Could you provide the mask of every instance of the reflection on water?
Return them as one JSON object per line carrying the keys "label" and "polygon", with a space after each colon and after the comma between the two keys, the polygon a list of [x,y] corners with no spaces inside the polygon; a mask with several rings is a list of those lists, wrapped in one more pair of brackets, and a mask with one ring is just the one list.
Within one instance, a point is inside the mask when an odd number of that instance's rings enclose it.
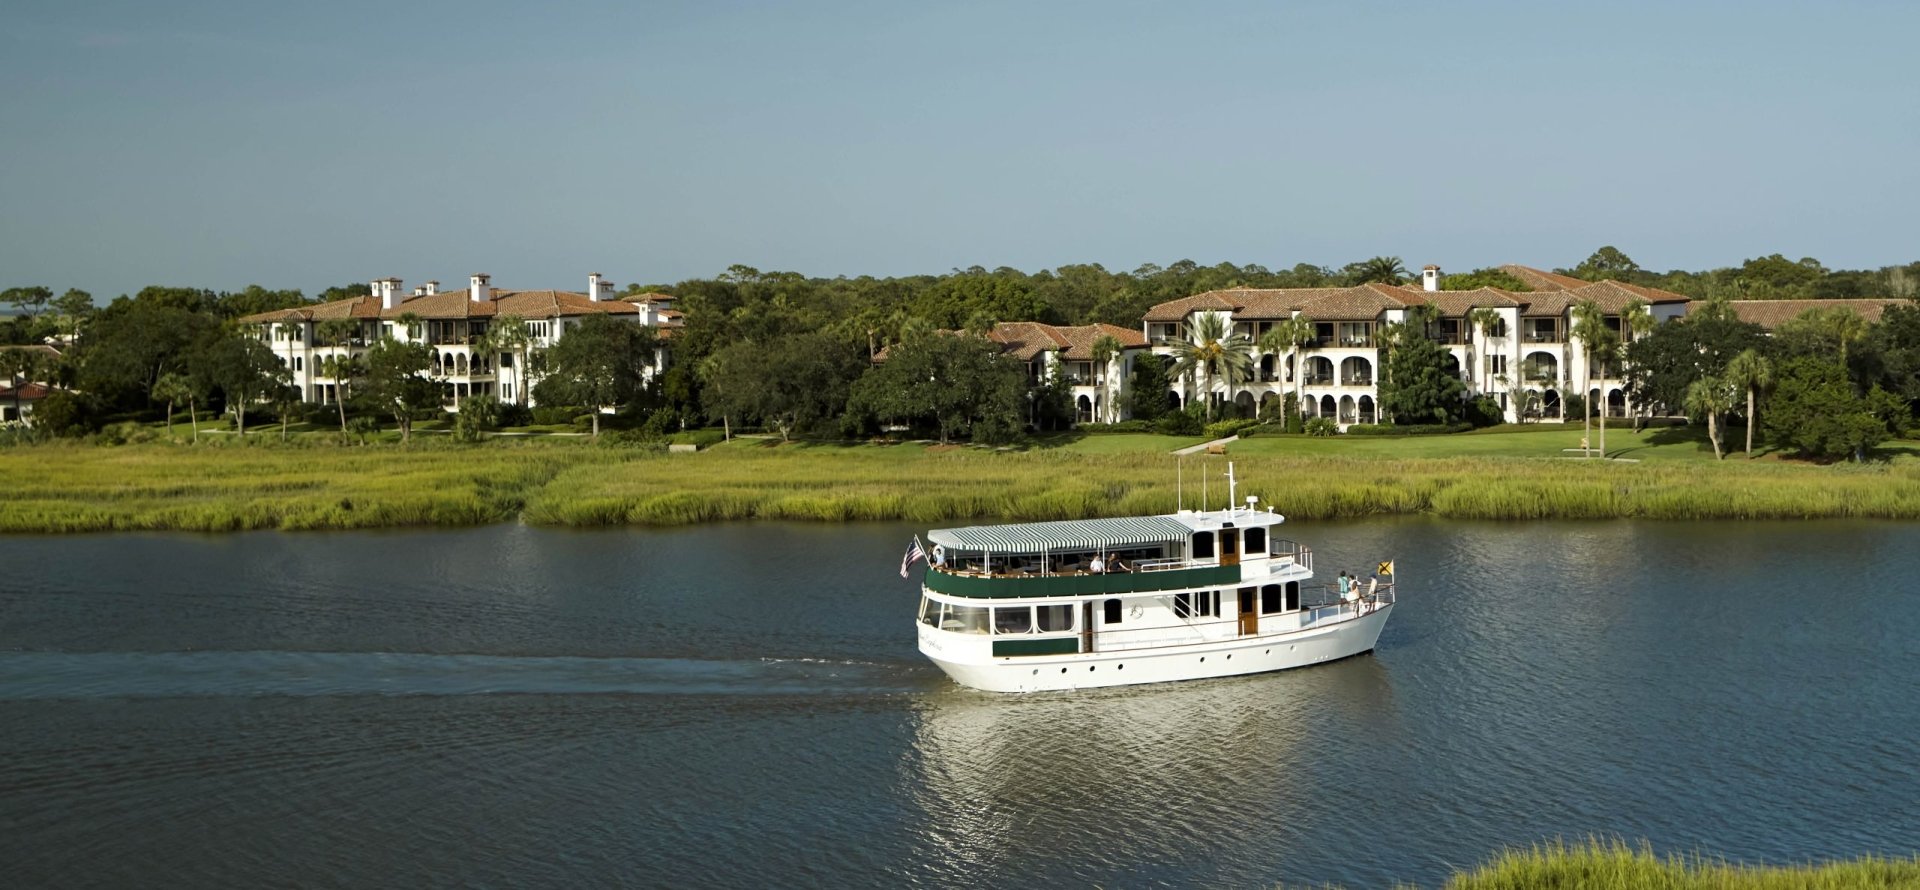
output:
{"label": "reflection on water", "polygon": [[1007,697],[955,688],[917,710],[915,798],[927,816],[927,849],[942,852],[927,863],[936,881],[1006,883],[1055,870],[1080,881],[1150,875],[1159,863],[1185,860],[1226,841],[1273,850],[1310,815],[1317,803],[1309,799],[1344,759],[1328,758],[1326,749],[1346,738],[1380,738],[1397,731],[1390,671],[1375,657],[1360,656],[1332,664],[1280,674],[1084,692]]}

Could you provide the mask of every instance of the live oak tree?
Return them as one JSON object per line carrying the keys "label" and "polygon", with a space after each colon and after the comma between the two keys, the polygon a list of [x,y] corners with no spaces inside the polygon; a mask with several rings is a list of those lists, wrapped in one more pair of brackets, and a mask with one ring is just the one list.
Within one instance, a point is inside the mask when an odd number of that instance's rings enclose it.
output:
{"label": "live oak tree", "polygon": [[366,352],[366,375],[362,390],[367,401],[394,417],[404,442],[409,442],[414,415],[439,406],[440,394],[437,383],[425,376],[433,364],[433,350],[427,344],[382,337]]}
{"label": "live oak tree", "polygon": [[252,337],[235,333],[217,336],[202,345],[194,356],[195,370],[222,392],[229,409],[234,412],[239,433],[244,436],[246,432],[246,413],[249,405],[274,392],[281,386],[291,384],[288,369],[266,344]]}
{"label": "live oak tree", "polygon": [[656,344],[655,330],[605,315],[589,315],[568,329],[547,353],[548,373],[535,397],[543,403],[584,405],[592,408],[592,433],[599,436],[601,409],[616,408],[639,393]]}
{"label": "live oak tree", "polygon": [[1017,363],[1002,356],[997,345],[978,337],[962,335],[925,335],[908,341],[891,350],[886,361],[868,371],[852,387],[847,410],[851,420],[864,418],[936,431],[942,444],[959,435],[970,435],[975,442],[999,443],[1013,439],[1020,427],[1026,392],[1025,374]]}
{"label": "live oak tree", "polygon": [[1380,384],[1381,407],[1395,424],[1447,424],[1465,416],[1467,387],[1459,377],[1448,369],[1448,351],[1428,335],[1429,327],[1437,316],[1437,310],[1429,303],[1408,308],[1406,323],[1391,327],[1387,333],[1386,375]]}
{"label": "live oak tree", "polygon": [[784,441],[797,430],[809,430],[835,417],[845,407],[852,383],[858,378],[866,364],[863,345],[821,333],[795,335],[769,343],[744,342],[728,345],[706,358],[697,373],[704,386],[704,405],[709,415],[731,427],[733,421],[758,422],[778,431]]}
{"label": "live oak tree", "polygon": [[1843,366],[1829,358],[1806,356],[1785,360],[1773,371],[1774,387],[1768,399],[1763,426],[1776,446],[1803,456],[1821,459],[1838,459],[1850,454],[1859,460],[1866,451],[1889,437],[1891,428],[1904,429],[1906,404],[1874,385],[1865,396],[1858,395]]}

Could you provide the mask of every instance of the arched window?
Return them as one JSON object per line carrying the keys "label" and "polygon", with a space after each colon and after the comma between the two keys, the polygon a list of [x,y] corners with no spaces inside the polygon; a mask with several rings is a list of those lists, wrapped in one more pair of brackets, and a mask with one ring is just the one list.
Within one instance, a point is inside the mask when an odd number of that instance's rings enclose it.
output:
{"label": "arched window", "polygon": [[1298,611],[1300,604],[1299,581],[1290,581],[1285,584],[1285,594],[1284,611]]}
{"label": "arched window", "polygon": [[1214,534],[1210,532],[1196,532],[1192,537],[1191,556],[1196,559],[1214,557]]}
{"label": "arched window", "polygon": [[1103,619],[1105,624],[1114,626],[1122,622],[1122,601],[1117,598],[1104,600],[1103,607]]}

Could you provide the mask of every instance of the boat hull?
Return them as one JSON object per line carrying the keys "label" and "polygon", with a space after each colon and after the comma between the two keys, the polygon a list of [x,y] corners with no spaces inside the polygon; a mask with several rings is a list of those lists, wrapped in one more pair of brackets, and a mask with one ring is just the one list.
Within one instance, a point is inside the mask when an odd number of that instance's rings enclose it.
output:
{"label": "boat hull", "polygon": [[1353,618],[1300,630],[1178,646],[1058,655],[998,657],[975,662],[956,660],[922,643],[921,650],[958,684],[992,692],[1026,692],[1082,689],[1244,675],[1308,666],[1372,651],[1394,606],[1387,604]]}

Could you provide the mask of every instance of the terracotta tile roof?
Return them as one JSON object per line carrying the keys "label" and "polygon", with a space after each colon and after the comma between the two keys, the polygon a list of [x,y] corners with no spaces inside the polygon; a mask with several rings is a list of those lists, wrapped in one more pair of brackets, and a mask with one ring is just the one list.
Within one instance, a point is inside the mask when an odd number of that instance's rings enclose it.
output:
{"label": "terracotta tile roof", "polygon": [[672,295],[656,292],[643,293],[623,296],[618,299],[622,301],[635,303],[652,302],[670,302],[676,298]]}
{"label": "terracotta tile roof", "polygon": [[1138,330],[1103,323],[1083,326],[1054,328],[1054,333],[1069,342],[1063,357],[1072,360],[1088,361],[1093,359],[1093,343],[1103,336],[1112,336],[1118,341],[1123,349],[1136,348],[1145,348],[1149,345],[1143,334]]}
{"label": "terracotta tile roof", "polygon": [[248,324],[273,323],[288,323],[308,321],[320,321],[338,318],[353,318],[374,319],[380,317],[380,301],[372,296],[362,296],[324,303],[269,311],[239,318],[237,322]]}
{"label": "terracotta tile roof", "polygon": [[1568,291],[1537,291],[1526,295],[1526,300],[1519,315],[1526,317],[1564,316],[1568,309],[1575,301]]}
{"label": "terracotta tile roof", "polygon": [[1374,319],[1388,309],[1403,309],[1406,305],[1398,288],[1388,285],[1369,284],[1321,293],[1301,301],[1298,307],[1300,313],[1317,321],[1345,320],[1349,321]]}
{"label": "terracotta tile roof", "polygon": [[1184,320],[1187,315],[1195,311],[1225,309],[1238,310],[1246,300],[1233,301],[1228,299],[1228,295],[1244,295],[1260,291],[1235,290],[1231,291],[1212,291],[1155,305],[1148,310],[1142,320],[1149,322],[1175,322]]}
{"label": "terracotta tile roof", "polygon": [[1069,344],[1068,339],[1052,326],[1034,322],[1003,322],[996,325],[987,338],[1002,345],[1002,354],[1010,355],[1022,361],[1032,361],[1040,352],[1066,348]]}
{"label": "terracotta tile roof", "polygon": [[1661,290],[1632,285],[1610,279],[1586,285],[1566,292],[1574,303],[1589,299],[1593,300],[1607,314],[1616,314],[1624,310],[1625,306],[1635,298],[1650,303],[1683,303],[1689,301],[1686,297]]}
{"label": "terracotta tile roof", "polygon": [[1429,292],[1417,287],[1405,287],[1403,301],[1409,306],[1431,303],[1438,308],[1442,317],[1463,317],[1472,310],[1478,308],[1512,308],[1524,305],[1523,296],[1491,287],[1485,287],[1468,291],[1443,291]]}
{"label": "terracotta tile roof", "polygon": [[[1878,323],[1889,306],[1906,304],[1912,305],[1911,301],[1895,299],[1837,299],[1833,300],[1763,300],[1729,301],[1729,305],[1741,321],[1756,323],[1767,329],[1772,330],[1810,309],[1845,309],[1853,312],[1869,323]],[[1695,307],[1689,306],[1689,312]]]}
{"label": "terracotta tile roof", "polygon": [[24,344],[22,345],[14,345],[0,346],[0,349],[33,352],[52,358],[59,359],[62,354],[60,350],[50,345],[42,344]]}
{"label": "terracotta tile roof", "polygon": [[1498,267],[1503,271],[1519,279],[1535,292],[1571,290],[1588,285],[1588,281],[1517,264],[1509,264]]}
{"label": "terracotta tile roof", "polygon": [[52,391],[48,386],[38,383],[24,383],[18,388],[17,395],[15,389],[0,383],[0,401],[11,403],[16,400],[23,402],[33,402],[44,398]]}

